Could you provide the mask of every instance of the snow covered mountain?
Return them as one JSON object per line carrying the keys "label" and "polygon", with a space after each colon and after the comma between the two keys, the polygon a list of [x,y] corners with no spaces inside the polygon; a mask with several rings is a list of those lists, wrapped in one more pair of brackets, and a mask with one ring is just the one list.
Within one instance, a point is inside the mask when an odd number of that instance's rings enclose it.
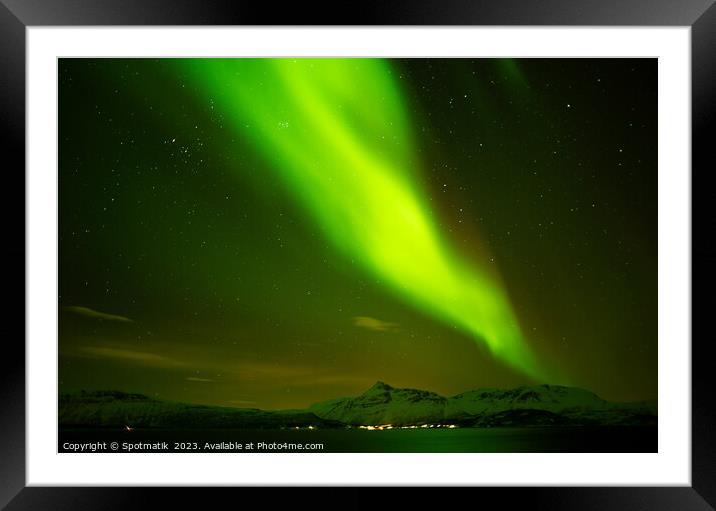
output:
{"label": "snow covered mountain", "polygon": [[429,391],[394,387],[379,381],[359,396],[339,398],[317,403],[304,410],[267,411],[255,409],[197,405],[151,399],[143,395],[111,391],[62,394],[59,400],[59,424],[65,427],[122,427],[126,425],[143,428],[234,428],[271,429],[295,427],[395,426],[450,425],[462,427],[483,427],[557,425],[656,425],[658,408],[654,402],[611,403],[584,389],[554,385],[526,386],[508,390],[498,389],[482,389],[465,392],[452,397],[444,397]]}
{"label": "snow covered mountain", "polygon": [[449,398],[430,392],[415,389],[395,388],[382,382],[378,382],[360,396],[335,399],[315,404],[309,407],[309,411],[322,418],[352,425],[406,425],[430,423],[435,424],[449,423],[470,426],[530,425],[555,424],[641,424],[656,423],[656,403],[609,403],[590,391],[578,388],[552,385],[526,386],[508,390],[498,389],[482,389],[465,392]]}
{"label": "snow covered mountain", "polygon": [[320,417],[352,425],[407,424],[416,424],[431,421],[435,422],[442,421],[445,417],[445,411],[448,403],[448,399],[432,392],[412,389],[396,389],[380,381],[358,397],[352,398],[340,398],[318,403],[309,407],[309,411]]}

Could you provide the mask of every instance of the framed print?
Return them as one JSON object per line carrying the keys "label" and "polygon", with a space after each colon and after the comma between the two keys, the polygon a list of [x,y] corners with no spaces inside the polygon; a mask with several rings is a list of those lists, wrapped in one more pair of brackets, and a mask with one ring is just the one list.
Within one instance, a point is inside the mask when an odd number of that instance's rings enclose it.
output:
{"label": "framed print", "polygon": [[[24,344],[9,344],[3,400],[3,502],[10,510],[101,501],[103,507],[159,504],[165,494],[149,488],[101,489],[106,486],[471,486],[473,491],[506,493],[490,486],[529,486],[507,497],[544,508],[598,508],[709,509],[716,503],[709,362],[703,338],[692,336],[694,312],[712,305],[692,297],[692,269],[701,268],[694,290],[713,282],[713,245],[693,242],[692,223],[713,230],[712,214],[694,214],[692,177],[707,173],[714,104],[716,9],[708,2],[661,5],[550,2],[539,10],[518,3],[468,2],[369,5],[350,19],[306,9],[276,13],[254,3],[231,7],[189,2],[128,5],[107,1],[81,11],[72,2],[3,2],[3,116],[9,148],[24,202]],[[364,489],[350,493],[354,505],[370,494]]]}

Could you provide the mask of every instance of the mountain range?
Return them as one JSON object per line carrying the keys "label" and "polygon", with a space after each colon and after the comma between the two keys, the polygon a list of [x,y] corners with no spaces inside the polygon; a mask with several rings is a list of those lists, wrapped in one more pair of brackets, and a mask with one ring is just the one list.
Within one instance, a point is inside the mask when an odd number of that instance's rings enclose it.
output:
{"label": "mountain range", "polygon": [[511,389],[478,389],[447,397],[429,391],[394,387],[379,381],[359,396],[338,398],[313,404],[306,409],[269,411],[251,408],[238,408],[198,405],[153,399],[141,394],[107,391],[61,394],[59,398],[59,426],[67,427],[201,428],[252,429],[371,427],[480,427],[557,426],[657,425],[657,406],[655,402],[614,403],[605,401],[590,391],[578,388],[554,385],[524,386]]}

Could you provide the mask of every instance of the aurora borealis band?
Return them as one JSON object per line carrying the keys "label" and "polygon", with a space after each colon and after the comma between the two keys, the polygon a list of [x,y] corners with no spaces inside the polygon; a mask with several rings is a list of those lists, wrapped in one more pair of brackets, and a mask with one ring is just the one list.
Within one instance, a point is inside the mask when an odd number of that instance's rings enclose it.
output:
{"label": "aurora borealis band", "polygon": [[537,383],[566,383],[586,387],[612,400],[654,398],[656,388],[656,64],[653,60],[273,59],[62,59],[60,67],[60,389],[122,389],[184,401],[265,408],[304,406],[316,400],[358,393],[377,380],[450,394],[474,388]]}
{"label": "aurora borealis band", "polygon": [[439,232],[427,199],[416,184],[414,168],[420,163],[413,155],[413,144],[400,90],[387,63],[381,60],[318,59],[213,59],[186,62],[189,72],[200,80],[207,96],[212,96],[227,116],[227,121],[250,140],[271,163],[291,193],[296,195],[319,223],[323,231],[346,257],[354,259],[407,301],[429,314],[461,328],[479,342],[485,342],[492,353],[530,376],[543,378],[521,333],[505,292],[486,270],[487,261],[474,261],[471,265],[457,258]]}

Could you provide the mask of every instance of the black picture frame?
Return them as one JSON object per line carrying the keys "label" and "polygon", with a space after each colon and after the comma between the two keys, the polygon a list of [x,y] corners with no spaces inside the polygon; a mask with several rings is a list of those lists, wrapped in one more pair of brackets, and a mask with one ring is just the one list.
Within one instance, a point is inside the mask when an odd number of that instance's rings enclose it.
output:
{"label": "black picture frame", "polygon": [[[6,308],[6,322],[21,330],[5,332],[0,360],[0,504],[10,510],[33,509],[111,509],[166,506],[169,492],[180,499],[184,507],[206,502],[206,497],[188,489],[25,487],[25,374],[24,319],[25,224],[16,219],[25,205],[25,29],[32,26],[107,25],[498,25],[683,26],[691,28],[692,113],[692,273],[699,270],[699,279],[692,278],[692,327],[700,325],[716,304],[711,288],[714,283],[716,216],[708,210],[696,211],[696,195],[706,193],[707,187],[698,186],[713,169],[712,134],[716,128],[716,0],[365,0],[359,4],[335,4],[333,9],[318,4],[288,3],[279,7],[270,2],[211,0],[0,0],[0,127],[4,146],[5,223],[6,241],[4,251],[13,263],[6,264],[6,280],[18,290],[23,279],[23,300],[13,296]],[[716,418],[711,390],[714,386],[712,362],[708,354],[710,336],[692,336],[692,487],[588,488],[473,488],[471,498],[498,498],[503,508],[519,503],[534,509],[651,509],[708,510],[716,507]],[[336,489],[322,489],[319,502],[340,502],[341,507],[364,507],[377,500],[372,489],[351,489],[338,499],[330,495]],[[708,233],[700,241],[693,236],[696,229]],[[235,489],[210,489],[226,496]],[[425,499],[419,491],[411,493],[413,499]],[[264,499],[265,493],[249,496]],[[23,265],[22,273],[13,264]]]}

